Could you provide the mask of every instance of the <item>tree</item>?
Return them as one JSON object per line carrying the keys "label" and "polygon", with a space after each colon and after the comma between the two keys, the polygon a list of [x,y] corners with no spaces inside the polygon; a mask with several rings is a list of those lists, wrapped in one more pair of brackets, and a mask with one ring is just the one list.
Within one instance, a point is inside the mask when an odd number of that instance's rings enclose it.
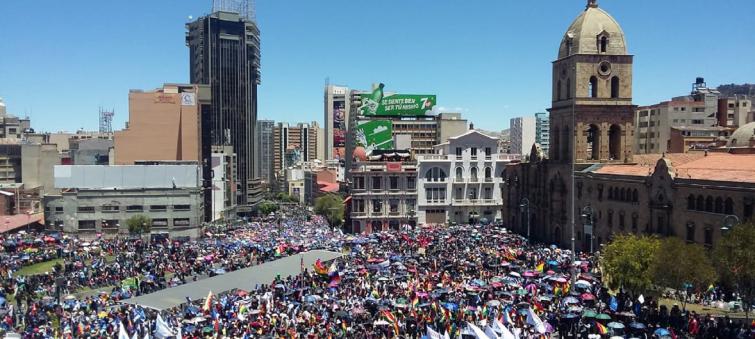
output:
{"label": "tree", "polygon": [[331,226],[340,226],[344,217],[344,206],[343,199],[338,194],[327,194],[315,199],[315,205],[314,209],[317,214],[324,216]]}
{"label": "tree", "polygon": [[748,319],[750,307],[755,301],[755,223],[749,223],[736,225],[718,241],[713,251],[716,265],[719,271],[722,282],[730,287],[738,293],[742,299],[742,304]]}
{"label": "tree", "polygon": [[[661,240],[659,249],[656,253],[652,267],[652,271],[655,282],[655,284],[681,291],[687,291],[689,287],[694,291],[704,291],[709,285],[715,281],[717,276],[711,260],[708,256],[704,247],[698,244],[689,244],[678,238],[670,237]],[[683,303],[683,308],[686,307],[686,297]]]}
{"label": "tree", "polygon": [[150,232],[152,224],[152,220],[148,217],[144,215],[136,215],[126,220],[126,224],[130,233],[134,233],[139,234],[146,233]]}
{"label": "tree", "polygon": [[629,292],[634,296],[646,292],[653,284],[653,279],[651,268],[656,254],[658,250],[660,241],[657,238],[645,236],[639,236],[631,235],[616,235],[612,241],[605,247],[600,260],[600,264],[604,274],[604,279],[610,289],[623,289]]}
{"label": "tree", "polygon": [[279,208],[278,204],[274,202],[270,201],[265,201],[261,202],[258,208],[261,215],[267,216],[268,215],[273,212],[276,212]]}

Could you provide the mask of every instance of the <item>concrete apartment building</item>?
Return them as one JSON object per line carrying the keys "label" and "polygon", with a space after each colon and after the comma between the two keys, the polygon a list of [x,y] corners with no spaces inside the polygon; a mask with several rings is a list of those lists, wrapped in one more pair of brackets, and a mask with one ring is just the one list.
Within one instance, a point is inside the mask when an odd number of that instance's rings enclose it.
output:
{"label": "concrete apartment building", "polygon": [[671,127],[670,140],[668,151],[670,153],[702,152],[723,146],[727,143],[729,136],[734,132],[734,128],[718,126],[708,127],[700,127],[685,126],[681,127]]}
{"label": "concrete apartment building", "polygon": [[69,140],[70,149],[69,150],[70,164],[75,165],[109,165],[111,161],[110,156],[112,151],[113,153],[114,143],[113,139],[93,138],[88,139],[83,139]]}
{"label": "concrete apartment building", "polygon": [[535,143],[539,144],[544,154],[548,154],[550,146],[550,122],[547,113],[535,113],[536,124],[536,128]]}
{"label": "concrete apartment building", "polygon": [[94,237],[97,232],[107,237],[128,233],[126,221],[136,215],[145,215],[152,219],[152,233],[168,232],[172,236],[188,236],[193,238],[198,236],[204,213],[201,195],[202,186],[199,165],[158,165],[102,166],[55,166],[55,187],[63,191],[58,195],[48,195],[43,198],[47,228],[65,232]]}
{"label": "concrete apartment building", "polygon": [[647,154],[668,152],[671,140],[670,136],[672,127],[712,127],[718,125],[717,113],[719,104],[718,96],[719,92],[713,89],[708,89],[703,78],[697,78],[690,95],[672,98],[672,100],[649,106],[644,106],[637,108],[635,116],[635,129],[636,141],[635,154]]}
{"label": "concrete apartment building", "polygon": [[[254,150],[258,153],[256,165],[260,178],[264,184],[269,185],[275,181],[275,175],[273,163],[274,159],[274,155],[273,151],[274,145],[274,136],[275,122],[272,120],[257,120],[257,133],[256,137],[258,147]],[[321,137],[319,133],[317,137]]]}
{"label": "concrete apartment building", "polygon": [[422,224],[441,224],[449,221],[461,224],[482,221],[494,222],[501,219],[501,185],[503,181],[501,174],[505,167],[513,159],[519,159],[519,155],[511,155],[500,152],[498,148],[498,138],[492,137],[475,130],[471,130],[463,134],[450,138],[448,142],[437,145],[434,154],[421,155],[417,157],[418,192],[417,199],[417,223]]}
{"label": "concrete apartment building", "polygon": [[530,152],[532,145],[536,142],[537,130],[537,119],[533,116],[528,117],[519,117],[510,119],[510,148],[509,152],[512,154],[519,154],[525,156]]}
{"label": "concrete apartment building", "polygon": [[[213,146],[211,158],[212,184],[210,194],[211,205],[205,205],[205,210],[211,209],[212,215],[211,220],[230,219],[235,217],[236,209],[236,177],[237,175],[235,154],[233,150],[232,146]],[[207,201],[206,195],[204,200]]]}
{"label": "concrete apartment building", "polygon": [[736,95],[733,97],[723,98],[719,98],[718,103],[718,124],[721,126],[737,128],[755,120],[755,111],[752,107],[752,102],[748,96],[742,95]]}
{"label": "concrete apartment building", "polygon": [[323,135],[324,143],[323,147],[324,157],[322,160],[342,159],[345,155],[346,134],[348,129],[350,98],[350,89],[344,86],[330,85],[326,85],[324,93],[324,137]]}
{"label": "concrete apartment building", "polygon": [[289,167],[296,165],[299,162],[310,162],[317,159],[317,147],[319,124],[314,121],[311,124],[301,123],[292,126],[287,123],[278,123],[273,132],[273,169],[274,173],[282,178],[284,174],[282,171]]}
{"label": "concrete apartment building", "polygon": [[138,161],[155,160],[177,160],[200,161],[204,158],[202,154],[202,145],[207,141],[202,139],[202,108],[211,104],[209,86],[201,85],[166,84],[162,87],[151,91],[133,90],[129,91],[129,117],[127,129],[114,132],[115,160],[115,165],[128,165]]}

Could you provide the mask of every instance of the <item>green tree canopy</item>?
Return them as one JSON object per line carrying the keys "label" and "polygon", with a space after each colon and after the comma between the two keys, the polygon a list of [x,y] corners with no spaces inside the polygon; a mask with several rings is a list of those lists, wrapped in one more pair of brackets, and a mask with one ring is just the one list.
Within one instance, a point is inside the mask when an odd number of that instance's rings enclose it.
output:
{"label": "green tree canopy", "polygon": [[314,212],[323,216],[324,216],[331,226],[340,226],[344,217],[344,206],[343,199],[338,194],[327,194],[315,199],[315,203]]}
{"label": "green tree canopy", "polygon": [[686,290],[686,286],[690,285],[693,291],[705,291],[708,286],[716,280],[717,276],[711,260],[706,252],[705,248],[698,244],[688,244],[684,241],[675,237],[669,237],[660,241],[660,247],[655,256],[652,269],[655,284],[679,290]]}
{"label": "green tree canopy", "polygon": [[152,220],[145,215],[140,215],[133,216],[126,220],[126,224],[130,233],[135,233],[139,234],[146,233],[150,232],[152,224]]}
{"label": "green tree canopy", "polygon": [[755,224],[751,222],[734,226],[732,229],[719,240],[714,249],[714,259],[723,283],[732,288],[739,293],[743,301],[743,306],[746,312],[750,311],[748,306],[755,302]]}
{"label": "green tree canopy", "polygon": [[278,204],[274,202],[270,201],[264,201],[262,202],[261,202],[258,208],[261,215],[268,215],[273,212],[276,212],[279,208]]}
{"label": "green tree canopy", "polygon": [[646,292],[653,284],[652,265],[659,247],[660,242],[657,238],[645,236],[639,236],[631,235],[617,235],[613,239],[604,249],[600,260],[600,264],[603,270],[605,280],[609,288],[614,289],[622,288],[634,295]]}

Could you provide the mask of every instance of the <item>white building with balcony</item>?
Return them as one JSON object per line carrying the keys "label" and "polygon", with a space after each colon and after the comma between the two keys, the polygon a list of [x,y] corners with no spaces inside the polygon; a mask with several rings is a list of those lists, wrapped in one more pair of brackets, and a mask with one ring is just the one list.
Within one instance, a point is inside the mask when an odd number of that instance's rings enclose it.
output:
{"label": "white building with balcony", "polygon": [[475,130],[471,130],[461,135],[449,138],[448,142],[434,146],[435,154],[417,156],[418,187],[417,194],[417,223],[422,224],[443,224],[451,221],[460,224],[482,222],[493,222],[502,218],[502,198],[501,191],[503,182],[502,173],[506,165],[514,160],[518,160],[521,156],[502,153],[498,148],[498,138],[492,137]]}

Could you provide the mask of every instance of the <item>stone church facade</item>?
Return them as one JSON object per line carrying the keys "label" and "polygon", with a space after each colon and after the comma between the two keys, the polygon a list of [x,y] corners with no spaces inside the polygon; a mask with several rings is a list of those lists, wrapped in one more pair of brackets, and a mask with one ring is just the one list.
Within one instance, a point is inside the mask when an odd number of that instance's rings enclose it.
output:
{"label": "stone church facade", "polygon": [[[632,102],[633,55],[628,54],[624,32],[614,18],[590,0],[584,11],[575,19],[562,38],[557,59],[553,62],[552,93],[552,106],[549,110],[551,143],[547,159],[538,146],[534,144],[528,160],[507,166],[503,174],[503,221],[521,235],[529,232],[534,239],[568,246],[574,241],[577,250],[597,249],[617,232],[630,232],[681,236],[689,241],[712,245],[721,234],[720,227],[726,215],[736,215],[739,220],[752,218],[752,202],[755,197],[755,157],[750,155],[716,154],[716,158],[703,158],[703,154],[681,157],[660,155],[634,156],[634,106]],[[688,166],[716,167],[718,161],[741,169],[735,182],[726,168],[699,171]],[[591,227],[585,227],[587,217],[582,216],[587,206],[592,210]],[[694,209],[687,208],[689,198],[694,197]],[[702,209],[697,208],[698,195],[703,199]],[[712,200],[712,208],[707,208],[708,195]],[[678,171],[686,170],[686,177]]]}

